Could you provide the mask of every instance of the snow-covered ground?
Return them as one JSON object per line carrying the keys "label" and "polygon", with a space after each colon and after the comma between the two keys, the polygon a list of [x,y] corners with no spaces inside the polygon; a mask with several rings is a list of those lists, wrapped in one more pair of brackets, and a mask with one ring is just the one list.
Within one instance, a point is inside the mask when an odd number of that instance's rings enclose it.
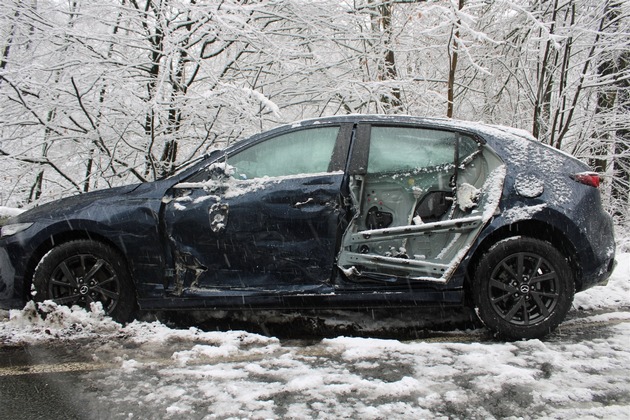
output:
{"label": "snow-covered ground", "polygon": [[[547,339],[497,343],[481,331],[449,331],[423,339],[405,341],[386,339],[340,337],[314,340],[284,340],[241,331],[205,332],[196,328],[175,329],[156,321],[137,321],[123,327],[104,317],[97,309],[91,312],[45,304],[38,313],[31,303],[22,311],[11,311],[0,324],[0,342],[6,347],[27,345],[36,348],[79,347],[85,359],[77,386],[83,402],[92,407],[94,413],[107,413],[107,418],[355,418],[368,419],[397,418],[494,418],[627,419],[630,413],[630,253],[618,255],[619,264],[607,286],[594,288],[577,295],[569,318]],[[61,371],[75,369],[73,362],[51,359],[46,369]],[[0,377],[10,373],[0,368]],[[47,311],[45,320],[39,315]]]}

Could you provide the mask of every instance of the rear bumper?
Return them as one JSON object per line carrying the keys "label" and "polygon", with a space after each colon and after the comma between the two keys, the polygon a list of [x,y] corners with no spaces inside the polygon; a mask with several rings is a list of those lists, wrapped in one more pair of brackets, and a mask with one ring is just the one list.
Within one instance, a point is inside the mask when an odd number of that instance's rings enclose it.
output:
{"label": "rear bumper", "polygon": [[602,223],[597,230],[591,230],[588,240],[589,247],[578,252],[578,260],[582,268],[581,278],[578,284],[578,291],[584,290],[597,285],[605,285],[614,270],[616,266],[614,232],[612,220],[606,214],[605,221],[609,223]]}
{"label": "rear bumper", "polygon": [[595,286],[603,286],[607,285],[608,281],[616,266],[618,262],[612,257],[605,265],[605,269],[600,269],[600,270],[589,275],[588,274],[584,276],[584,280],[582,290]]}

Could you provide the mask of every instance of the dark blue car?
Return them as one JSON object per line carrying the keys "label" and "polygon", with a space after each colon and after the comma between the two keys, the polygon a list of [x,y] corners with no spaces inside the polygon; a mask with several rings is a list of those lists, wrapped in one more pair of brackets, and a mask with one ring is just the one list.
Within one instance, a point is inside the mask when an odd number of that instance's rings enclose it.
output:
{"label": "dark blue car", "polygon": [[93,192],[45,204],[12,218],[2,229],[0,244],[0,296],[5,307],[25,304],[26,299],[51,299],[60,304],[85,306],[99,301],[107,313],[119,321],[127,321],[137,310],[178,309],[294,308],[345,308],[474,305],[483,324],[505,338],[543,337],[563,320],[572,303],[574,293],[606,281],[614,266],[615,251],[612,221],[600,206],[599,177],[581,162],[509,128],[438,119],[357,115],[310,120],[277,128],[211,154],[172,177],[158,181]]}

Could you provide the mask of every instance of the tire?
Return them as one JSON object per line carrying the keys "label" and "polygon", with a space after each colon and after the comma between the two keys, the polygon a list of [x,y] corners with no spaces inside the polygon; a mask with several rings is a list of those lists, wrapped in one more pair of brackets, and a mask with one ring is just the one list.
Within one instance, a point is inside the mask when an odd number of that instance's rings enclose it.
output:
{"label": "tire", "polygon": [[55,247],[46,254],[36,268],[33,278],[33,284],[36,292],[35,299],[41,301],[49,299],[59,304],[69,306],[77,305],[89,309],[91,302],[100,302],[106,314],[119,322],[125,322],[130,319],[135,309],[136,302],[134,289],[124,260],[119,253],[104,243],[88,240],[78,240],[61,244]]}
{"label": "tire", "polygon": [[544,241],[523,237],[515,237],[503,240],[492,247],[481,259],[477,266],[473,282],[473,297],[478,317],[491,330],[501,337],[511,339],[524,339],[541,338],[555,329],[564,319],[571,306],[575,290],[574,276],[566,260],[556,248]]}

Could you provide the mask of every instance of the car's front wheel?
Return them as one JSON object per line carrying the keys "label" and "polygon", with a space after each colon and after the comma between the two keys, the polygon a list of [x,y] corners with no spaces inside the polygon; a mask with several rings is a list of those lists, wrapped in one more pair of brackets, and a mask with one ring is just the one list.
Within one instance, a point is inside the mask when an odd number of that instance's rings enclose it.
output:
{"label": "car's front wheel", "polygon": [[120,322],[124,322],[129,320],[135,308],[135,298],[132,283],[123,259],[116,251],[106,244],[89,240],[78,240],[61,244],[55,247],[44,256],[36,268],[33,278],[33,282],[36,293],[34,298],[39,301],[50,299],[59,304],[70,306],[76,305],[89,308],[91,303],[100,302],[105,312],[114,319]]}
{"label": "car's front wheel", "polygon": [[575,291],[574,279],[570,267],[562,254],[549,243],[536,239],[523,237],[507,238],[495,244],[482,258],[477,266],[473,286],[473,297],[478,316],[487,327],[503,337],[516,339],[523,338],[539,338],[554,330],[564,319],[571,305]]}

